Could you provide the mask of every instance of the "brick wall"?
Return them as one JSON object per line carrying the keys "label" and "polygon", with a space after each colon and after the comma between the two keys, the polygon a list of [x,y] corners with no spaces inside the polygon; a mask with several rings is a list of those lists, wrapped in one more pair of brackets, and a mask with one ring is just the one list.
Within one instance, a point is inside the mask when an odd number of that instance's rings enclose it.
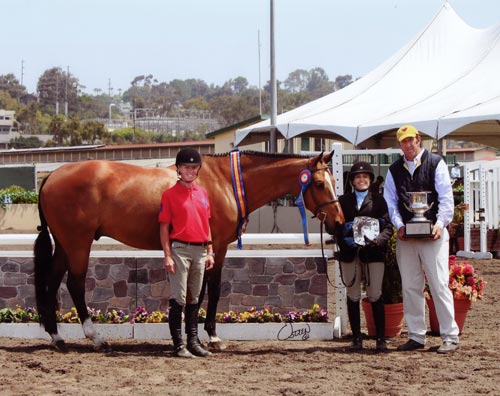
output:
{"label": "brick wall", "polygon": [[[286,313],[292,310],[310,309],[314,302],[325,308],[327,303],[327,287],[326,270],[321,258],[227,258],[223,269],[220,301],[218,307],[218,313],[237,309],[241,311],[251,307],[272,307],[274,312]],[[166,310],[168,305],[169,286],[161,258],[91,258],[86,285],[86,297],[88,306],[104,311],[115,307],[132,313],[137,306],[144,306],[148,310]],[[24,257],[0,257],[0,309],[6,307],[35,307],[33,259]],[[74,305],[67,290],[64,278],[59,293],[62,311],[67,311]]]}

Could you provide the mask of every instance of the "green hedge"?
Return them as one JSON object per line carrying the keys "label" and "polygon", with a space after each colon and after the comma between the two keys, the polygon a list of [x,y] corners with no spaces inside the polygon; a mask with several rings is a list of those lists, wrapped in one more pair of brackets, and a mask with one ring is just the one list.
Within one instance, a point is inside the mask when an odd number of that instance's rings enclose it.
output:
{"label": "green hedge", "polygon": [[34,190],[26,190],[25,188],[15,185],[13,185],[6,188],[0,190],[0,206],[4,209],[6,209],[8,204],[34,204],[38,203],[38,193]]}

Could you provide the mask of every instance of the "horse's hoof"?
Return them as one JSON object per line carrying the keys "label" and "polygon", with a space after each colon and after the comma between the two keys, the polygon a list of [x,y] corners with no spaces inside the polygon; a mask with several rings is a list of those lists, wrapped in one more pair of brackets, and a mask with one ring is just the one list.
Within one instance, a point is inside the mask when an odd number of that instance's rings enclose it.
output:
{"label": "horse's hoof", "polygon": [[106,342],[103,342],[103,343],[99,345],[95,345],[94,348],[95,351],[98,352],[110,353],[114,351],[113,350],[110,344]]}
{"label": "horse's hoof", "polygon": [[68,349],[66,343],[62,340],[56,340],[58,341],[54,341],[51,343],[51,347],[55,349],[55,350],[59,352],[66,353],[68,352]]}
{"label": "horse's hoof", "polygon": [[208,345],[210,349],[221,351],[221,350],[225,350],[227,347],[222,341],[219,337],[212,337],[209,342]]}

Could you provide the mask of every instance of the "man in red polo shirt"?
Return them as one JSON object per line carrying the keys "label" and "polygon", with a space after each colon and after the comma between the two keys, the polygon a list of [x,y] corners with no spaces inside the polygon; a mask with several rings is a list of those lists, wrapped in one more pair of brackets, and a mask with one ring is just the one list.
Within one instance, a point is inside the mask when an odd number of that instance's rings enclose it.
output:
{"label": "man in red polo shirt", "polygon": [[[214,259],[209,222],[210,216],[210,206],[206,190],[195,183],[201,164],[201,156],[195,149],[183,149],[177,154],[176,163],[179,180],[173,187],[164,191],[162,195],[159,217],[160,227],[160,237],[165,256],[164,262],[171,288],[169,316],[169,326],[174,346],[174,354],[180,357],[207,356],[211,353],[204,349],[198,340],[198,297],[200,293],[205,269],[210,270],[214,264]],[[184,306],[187,347],[183,343],[181,330],[182,312]]]}

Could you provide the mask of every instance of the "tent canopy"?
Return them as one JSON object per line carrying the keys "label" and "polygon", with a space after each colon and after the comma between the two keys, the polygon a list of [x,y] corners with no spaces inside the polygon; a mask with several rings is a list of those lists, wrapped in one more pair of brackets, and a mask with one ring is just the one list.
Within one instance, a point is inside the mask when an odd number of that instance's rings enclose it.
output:
{"label": "tent canopy", "polygon": [[[433,139],[449,138],[475,142],[500,149],[500,25],[484,29],[476,29],[466,24],[446,2],[427,27],[408,44],[370,73],[344,88],[278,116],[276,126],[279,133],[286,139],[308,135],[327,136],[332,139],[349,142],[360,148],[384,148],[396,145],[394,130],[405,124],[412,124],[424,134]],[[234,145],[239,145],[253,139],[268,138],[270,119],[236,131]]]}

